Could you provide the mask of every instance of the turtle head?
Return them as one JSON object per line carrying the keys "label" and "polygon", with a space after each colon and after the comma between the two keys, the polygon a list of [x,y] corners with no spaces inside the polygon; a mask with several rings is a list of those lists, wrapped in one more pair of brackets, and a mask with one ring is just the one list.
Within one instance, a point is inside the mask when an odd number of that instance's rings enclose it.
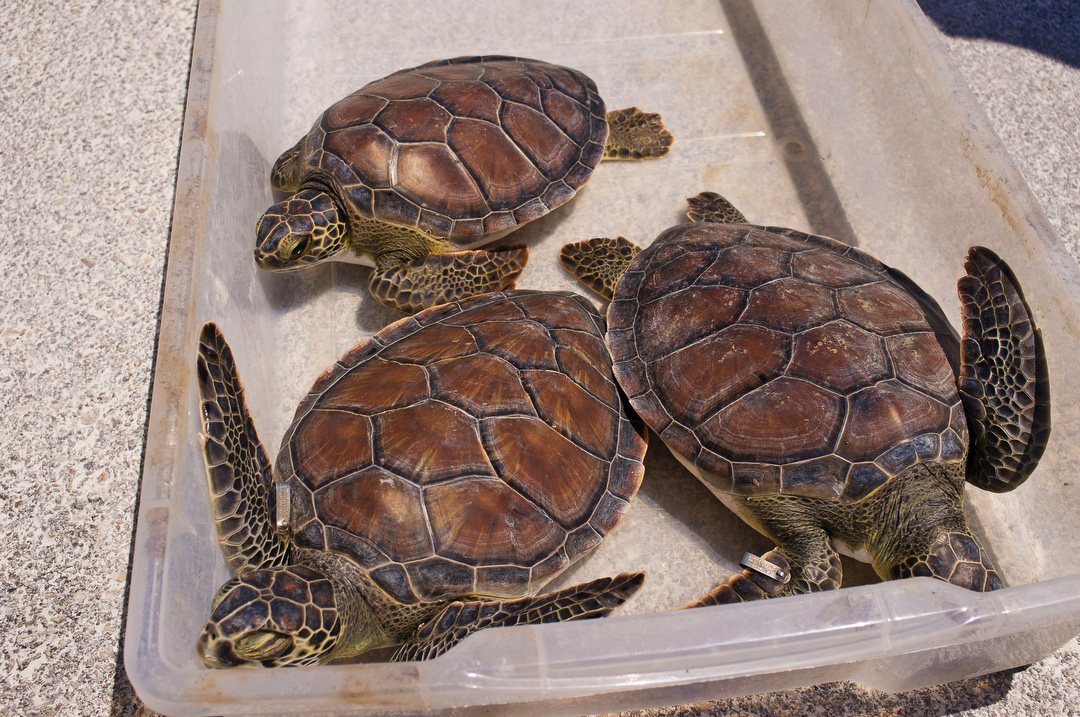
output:
{"label": "turtle head", "polygon": [[327,576],[306,566],[294,566],[248,571],[224,584],[215,597],[211,615],[198,639],[197,648],[200,658],[209,667],[312,665],[324,662],[330,658],[345,627],[339,607],[338,589]]}
{"label": "turtle head", "polygon": [[261,268],[272,271],[285,271],[300,268],[329,259],[347,248],[346,227],[330,194],[318,190],[304,189],[269,208],[257,222],[255,260]]}

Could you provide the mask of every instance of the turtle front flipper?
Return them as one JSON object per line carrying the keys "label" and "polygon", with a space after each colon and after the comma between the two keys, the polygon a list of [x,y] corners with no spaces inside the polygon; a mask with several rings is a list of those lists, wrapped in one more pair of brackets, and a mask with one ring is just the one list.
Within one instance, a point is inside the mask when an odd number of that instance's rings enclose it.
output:
{"label": "turtle front flipper", "polygon": [[287,543],[275,532],[268,496],[273,495],[272,470],[247,408],[242,387],[230,348],[216,324],[208,323],[203,327],[199,342],[197,364],[202,430],[200,436],[219,542],[227,560],[237,573],[283,565],[287,555]]}
{"label": "turtle front flipper", "polygon": [[637,160],[660,157],[668,153],[673,142],[673,136],[665,129],[660,115],[655,113],[646,113],[635,107],[607,112],[606,116],[609,132],[604,151],[604,159]]}
{"label": "turtle front flipper", "polygon": [[726,224],[733,223],[738,224],[749,223],[744,215],[726,199],[720,195],[713,192],[702,192],[686,200],[690,210],[686,214],[692,222],[699,223],[705,222],[709,223]]}
{"label": "turtle front flipper", "polygon": [[524,245],[499,249],[433,253],[407,263],[382,262],[372,273],[369,283],[369,290],[380,302],[395,309],[411,314],[426,308],[467,298],[475,295],[509,289],[523,270],[528,258],[528,249]]}
{"label": "turtle front flipper", "polygon": [[419,631],[416,636],[402,645],[391,660],[396,662],[429,659],[441,655],[473,632],[490,627],[536,624],[605,617],[630,599],[644,585],[645,573],[637,572],[602,578],[538,596],[507,600],[453,602]]}
{"label": "turtle front flipper", "polygon": [[560,252],[560,262],[567,271],[584,284],[608,300],[612,300],[616,283],[641,249],[623,237],[611,238],[595,238],[571,244],[564,245]]}
{"label": "turtle front flipper", "polygon": [[306,141],[306,136],[295,145],[281,154],[273,166],[271,172],[271,185],[273,189],[285,192],[296,192],[300,187],[300,181],[303,145]]}
{"label": "turtle front flipper", "polygon": [[971,438],[966,479],[977,487],[996,492],[1012,490],[1024,482],[1036,466],[1047,444],[1050,431],[1049,381],[1042,341],[1016,279],[1009,267],[993,252],[980,246],[969,249],[965,267],[968,274],[957,283],[962,307],[963,333],[958,384]]}

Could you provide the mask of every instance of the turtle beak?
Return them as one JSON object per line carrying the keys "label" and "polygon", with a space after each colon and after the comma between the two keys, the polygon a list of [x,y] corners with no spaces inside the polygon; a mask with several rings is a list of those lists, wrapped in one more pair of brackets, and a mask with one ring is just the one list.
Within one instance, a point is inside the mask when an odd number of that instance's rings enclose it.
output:
{"label": "turtle beak", "polygon": [[198,638],[196,649],[199,656],[204,665],[210,668],[226,668],[239,666],[246,663],[236,656],[232,649],[231,643],[227,640],[220,639],[215,628],[208,624]]}
{"label": "turtle beak", "polygon": [[262,631],[245,637],[240,640],[235,651],[239,651],[248,662],[258,662],[264,664],[268,661],[272,661],[285,655],[292,649],[294,644],[293,640],[289,635],[268,631]]}
{"label": "turtle beak", "polygon": [[282,216],[267,213],[261,217],[256,228],[256,246],[254,253],[256,263],[262,269],[272,271],[282,271],[292,267],[285,267],[276,253],[281,242],[289,233],[289,226]]}

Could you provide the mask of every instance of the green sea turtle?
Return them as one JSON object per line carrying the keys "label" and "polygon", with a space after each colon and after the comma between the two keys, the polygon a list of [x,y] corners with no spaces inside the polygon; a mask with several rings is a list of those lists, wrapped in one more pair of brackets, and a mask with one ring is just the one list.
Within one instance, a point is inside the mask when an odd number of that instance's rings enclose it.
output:
{"label": "green sea turtle", "polygon": [[704,193],[689,200],[692,223],[666,229],[643,251],[624,239],[595,239],[563,247],[563,266],[609,299],[607,337],[616,377],[640,417],[723,502],[777,545],[763,559],[747,554],[742,571],[697,601],[694,606],[838,588],[842,579],[839,549],[871,563],[883,580],[928,575],[980,592],[1004,585],[964,517],[964,482],[997,492],[1014,489],[1030,475],[1044,451],[1050,431],[1049,385],[1041,338],[1012,271],[990,249],[971,248],[959,286],[964,338],[958,338],[937,303],[904,274],[841,242],[793,230],[749,225],[736,209],[716,194]]}
{"label": "green sea turtle", "polygon": [[368,286],[374,296],[389,306],[410,313],[435,304],[508,287],[526,265],[526,247],[476,250],[567,202],[589,178],[600,159],[639,159],[666,155],[673,140],[658,116],[633,108],[607,112],[594,82],[580,71],[536,60],[501,56],[444,59],[397,72],[370,83],[327,109],[304,138],[280,156],[272,170],[272,187],[294,194],[268,209],[257,222],[255,258],[261,268],[276,271],[296,269],[331,259],[375,266]]}
{"label": "green sea turtle", "polygon": [[398,321],[356,346],[321,376],[299,406],[284,437],[273,472],[249,415],[230,349],[215,324],[207,324],[201,335],[197,363],[203,425],[203,448],[220,545],[237,575],[217,591],[197,652],[208,667],[316,664],[399,643],[395,661],[437,656],[478,628],[605,616],[631,597],[643,583],[643,573],[625,573],[533,597],[527,596],[592,549],[622,520],[643,476],[644,438],[626,414],[603,340],[603,319],[587,301],[573,294],[519,291],[485,295],[437,307]]}

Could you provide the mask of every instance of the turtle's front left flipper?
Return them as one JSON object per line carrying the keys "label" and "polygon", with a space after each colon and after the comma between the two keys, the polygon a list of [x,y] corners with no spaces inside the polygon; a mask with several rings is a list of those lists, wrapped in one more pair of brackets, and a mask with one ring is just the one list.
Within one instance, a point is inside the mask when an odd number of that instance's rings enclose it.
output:
{"label": "turtle's front left flipper", "polygon": [[201,440],[219,542],[228,562],[239,573],[249,570],[280,566],[285,562],[287,545],[275,532],[266,496],[273,495],[271,467],[246,406],[243,390],[230,349],[217,325],[209,323],[203,327],[198,346],[197,373],[200,396]]}
{"label": "turtle's front left flipper", "polygon": [[395,662],[429,659],[441,655],[470,634],[482,628],[557,622],[605,617],[630,599],[644,585],[645,573],[622,573],[614,577],[602,578],[538,596],[507,600],[453,602],[419,631],[415,637],[402,645],[392,658]]}
{"label": "turtle's front left flipper", "polygon": [[636,107],[607,112],[606,117],[609,132],[604,151],[604,158],[608,160],[637,160],[661,157],[668,153],[673,142],[673,135],[665,129],[660,115],[655,113],[646,113]]}
{"label": "turtle's front left flipper", "polygon": [[524,246],[513,246],[499,249],[433,253],[412,262],[380,265],[373,271],[369,283],[369,290],[379,301],[392,308],[411,314],[426,308],[467,298],[476,295],[509,289],[525,267],[528,257],[528,248]]}
{"label": "turtle's front left flipper", "polygon": [[968,274],[957,283],[962,307],[963,330],[960,373],[958,383],[971,437],[966,480],[981,488],[996,492],[1012,490],[1025,481],[1037,464],[1047,444],[1050,428],[1049,380],[1042,341],[1016,279],[1009,267],[993,252],[980,246],[969,249],[965,267]]}

